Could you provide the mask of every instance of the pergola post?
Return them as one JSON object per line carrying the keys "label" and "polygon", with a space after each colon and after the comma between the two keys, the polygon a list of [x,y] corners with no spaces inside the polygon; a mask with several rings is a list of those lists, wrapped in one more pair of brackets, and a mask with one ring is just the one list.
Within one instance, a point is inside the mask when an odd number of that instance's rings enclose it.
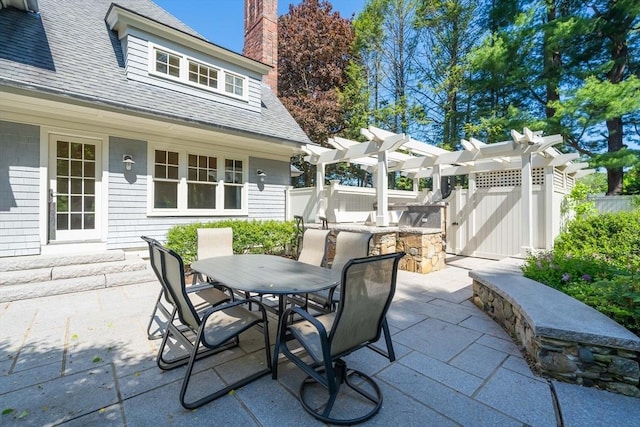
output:
{"label": "pergola post", "polygon": [[533,248],[533,211],[532,207],[533,203],[532,180],[532,175],[531,154],[527,153],[522,155],[521,182],[521,205],[522,209],[521,224],[522,229],[521,252],[523,256]]}
{"label": "pergola post", "polygon": [[327,201],[324,195],[325,167],[324,162],[317,165],[316,170],[316,199],[318,202],[317,216],[316,219],[321,216],[327,217],[326,216]]}
{"label": "pergola post", "polygon": [[556,209],[554,197],[554,166],[546,166],[544,169],[544,196],[545,214],[544,221],[545,219],[544,235],[545,241],[544,246],[546,250],[551,250],[553,247],[553,240],[560,228],[554,226],[559,223],[560,217],[554,222],[555,212],[560,210]]}
{"label": "pergola post", "polygon": [[439,164],[433,166],[432,181],[432,193],[435,198],[437,192],[440,191],[441,193],[441,167]]}
{"label": "pergola post", "polygon": [[378,154],[378,160],[376,174],[376,180],[375,184],[377,201],[376,224],[378,226],[389,226],[388,203],[388,175],[387,152],[383,151]]}
{"label": "pergola post", "polygon": [[468,189],[467,194],[466,207],[469,213],[468,217],[467,226],[466,240],[469,241],[475,238],[476,234],[476,212],[475,208],[476,194],[476,173],[470,173],[468,176]]}

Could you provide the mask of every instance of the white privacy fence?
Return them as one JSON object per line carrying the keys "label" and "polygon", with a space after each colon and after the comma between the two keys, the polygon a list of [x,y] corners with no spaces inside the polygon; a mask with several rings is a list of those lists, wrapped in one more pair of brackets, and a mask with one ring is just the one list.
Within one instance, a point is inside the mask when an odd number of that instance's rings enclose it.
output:
{"label": "white privacy fence", "polygon": [[[610,213],[624,211],[632,211],[634,208],[633,200],[634,196],[592,196],[588,199],[594,202],[596,209],[601,213]],[[640,197],[640,196],[635,196],[636,197]]]}
{"label": "white privacy fence", "polygon": [[[470,175],[470,189],[456,188],[445,200],[445,222],[444,229],[448,253],[496,259],[523,254],[522,239],[525,227],[532,229],[532,249],[551,249],[555,238],[560,230],[560,207],[563,199],[575,183],[572,178],[552,169],[534,170],[535,182],[533,186],[531,215],[524,222],[522,212],[522,194],[519,170]],[[330,187],[324,190],[321,197],[327,197],[328,205],[323,211],[330,223],[375,223],[374,205],[376,198],[374,189],[340,185],[333,181]],[[314,188],[289,189],[291,215],[302,215],[307,223],[317,222],[319,202]],[[423,203],[427,198],[428,192],[389,190],[389,204]],[[391,227],[397,225],[397,211],[389,211]]]}

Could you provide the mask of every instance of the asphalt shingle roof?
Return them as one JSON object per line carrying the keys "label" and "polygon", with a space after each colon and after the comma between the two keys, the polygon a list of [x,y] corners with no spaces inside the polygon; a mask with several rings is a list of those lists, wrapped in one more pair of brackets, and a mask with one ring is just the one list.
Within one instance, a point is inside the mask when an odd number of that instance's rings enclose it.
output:
{"label": "asphalt shingle roof", "polygon": [[[243,132],[295,143],[310,143],[309,139],[268,86],[262,84],[262,107],[260,113],[207,100],[177,91],[127,79],[125,72],[122,48],[116,34],[109,29],[105,21],[106,14],[112,2],[108,0],[39,0],[40,14],[31,14],[11,8],[0,9],[0,84],[68,97],[107,106],[195,123],[236,132]],[[150,0],[117,0],[116,4],[144,16],[196,37],[205,38]]]}

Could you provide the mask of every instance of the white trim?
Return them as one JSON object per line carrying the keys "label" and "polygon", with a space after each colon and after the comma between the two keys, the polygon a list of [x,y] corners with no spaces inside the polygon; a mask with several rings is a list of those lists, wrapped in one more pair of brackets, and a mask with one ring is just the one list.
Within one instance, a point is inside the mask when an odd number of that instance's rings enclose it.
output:
{"label": "white trim", "polygon": [[64,103],[0,91],[0,119],[9,121],[53,128],[70,129],[89,134],[97,132],[103,135],[115,136],[139,140],[163,142],[171,145],[177,138],[192,146],[209,146],[213,140],[221,149],[230,152],[251,153],[251,156],[280,161],[286,161],[299,150],[295,147],[271,142],[258,136],[229,133],[207,127],[203,128],[172,121],[165,121],[155,118],[148,118],[90,107]]}
{"label": "white trim", "polygon": [[[203,90],[247,102],[249,101],[248,86],[248,76],[237,72],[233,72],[224,68],[190,56],[186,54],[153,42],[148,40],[148,51],[147,64],[149,76],[163,79]],[[189,80],[189,62],[191,61],[208,67],[218,71],[218,87],[214,88],[197,83]],[[156,50],[162,51],[174,56],[180,57],[179,75],[178,77],[156,71],[155,64],[156,64],[155,55]],[[225,91],[227,75],[242,79],[242,96]]]}
{"label": "white trim", "polygon": [[136,28],[140,30],[186,46],[190,46],[196,50],[212,57],[218,57],[233,64],[261,74],[265,75],[271,70],[270,66],[216,45],[206,40],[173,28],[161,23],[123,8],[112,2],[105,20],[110,29],[117,31],[120,39],[124,38],[132,28]]}

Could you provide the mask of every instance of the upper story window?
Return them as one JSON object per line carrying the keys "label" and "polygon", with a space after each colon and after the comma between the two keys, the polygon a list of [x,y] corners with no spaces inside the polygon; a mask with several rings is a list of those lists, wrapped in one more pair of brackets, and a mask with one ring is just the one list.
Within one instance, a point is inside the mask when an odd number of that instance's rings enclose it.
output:
{"label": "upper story window", "polygon": [[244,86],[244,79],[239,76],[227,73],[225,76],[225,92],[239,96],[243,96]]}
{"label": "upper story window", "polygon": [[152,62],[150,68],[150,74],[166,78],[215,92],[228,95],[245,100],[247,99],[247,89],[248,79],[244,76],[229,72],[221,68],[195,60],[183,54],[153,45],[151,45],[151,54]]}
{"label": "upper story window", "polygon": [[180,77],[180,57],[156,48],[155,53],[155,71],[159,73],[164,74],[178,78]]}
{"label": "upper story window", "polygon": [[152,155],[154,160],[152,181],[153,191],[152,210],[157,213],[167,213],[173,215],[205,215],[246,213],[248,192],[245,167],[246,161],[235,156],[225,156],[209,153],[180,151],[173,149],[155,148]]}
{"label": "upper story window", "polygon": [[216,89],[218,88],[218,76],[219,70],[215,68],[204,65],[194,61],[189,61],[189,81],[202,85]]}

